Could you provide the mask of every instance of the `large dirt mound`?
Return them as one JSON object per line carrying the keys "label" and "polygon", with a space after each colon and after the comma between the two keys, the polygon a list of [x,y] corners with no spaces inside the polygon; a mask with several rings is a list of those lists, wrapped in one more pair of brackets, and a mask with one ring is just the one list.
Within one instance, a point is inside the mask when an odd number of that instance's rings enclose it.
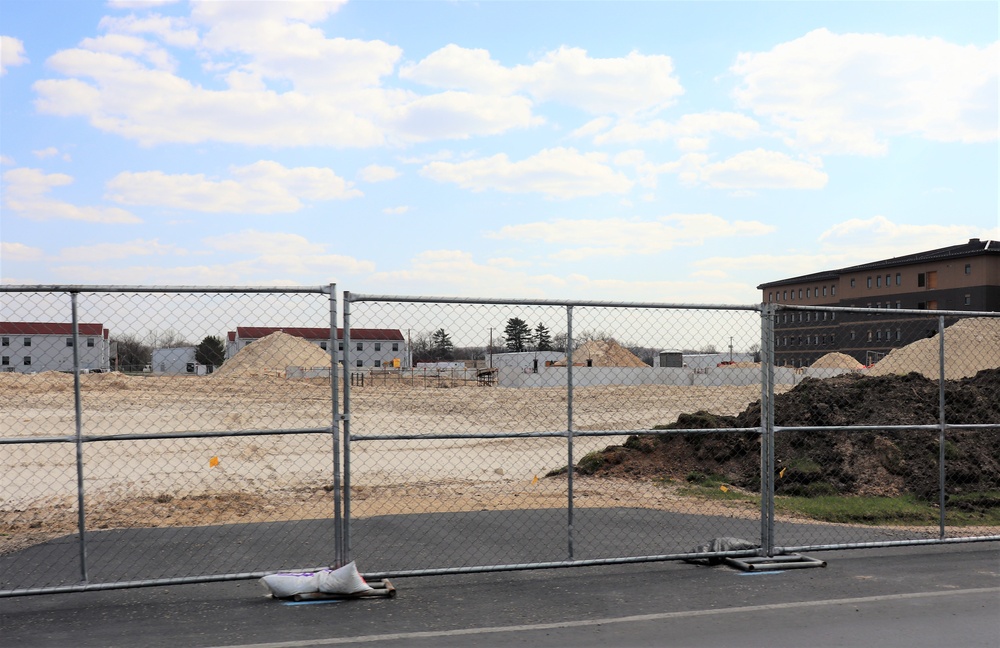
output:
{"label": "large dirt mound", "polygon": [[811,364],[811,368],[843,369],[862,369],[863,365],[854,358],[846,354],[838,352],[832,352],[824,355]]}
{"label": "large dirt mound", "polygon": [[[938,489],[938,434],[936,430],[896,430],[776,432],[777,493],[812,495],[832,494],[893,495],[907,492],[932,500]],[[916,373],[871,377],[847,374],[824,380],[807,379],[791,391],[775,396],[775,422],[777,426],[889,426],[936,425],[938,421],[939,384]],[[654,437],[632,437],[622,446],[607,447],[599,457],[589,457],[577,467],[583,471],[614,476],[684,478],[693,471],[724,476],[729,482],[751,490],[759,488],[760,448],[758,433],[665,434]],[[979,492],[1000,489],[1000,445],[997,431],[948,430],[945,447],[948,493]],[[974,377],[945,383],[945,418],[950,425],[1000,423],[1000,368],[980,372]],[[658,428],[663,430],[749,428],[760,426],[760,401],[733,417],[701,412],[681,415],[676,422]]]}
{"label": "large dirt mound", "polygon": [[[639,357],[612,340],[590,340],[581,345],[573,351],[573,361],[575,365],[584,364],[595,367],[649,367]],[[561,360],[556,362],[554,366],[565,366],[567,361],[565,357]]]}
{"label": "large dirt mound", "polygon": [[284,376],[287,366],[309,367],[329,367],[331,363],[331,356],[318,346],[301,338],[277,331],[244,347],[210,375],[215,378],[250,376]]}
{"label": "large dirt mound", "polygon": [[[944,333],[945,349],[945,378],[951,380],[974,376],[980,370],[1000,367],[1000,317],[992,318],[965,318],[946,328]],[[919,340],[906,346],[892,351],[869,370],[869,375],[903,374],[917,372],[931,379],[937,379],[940,371],[940,338],[936,336]]]}

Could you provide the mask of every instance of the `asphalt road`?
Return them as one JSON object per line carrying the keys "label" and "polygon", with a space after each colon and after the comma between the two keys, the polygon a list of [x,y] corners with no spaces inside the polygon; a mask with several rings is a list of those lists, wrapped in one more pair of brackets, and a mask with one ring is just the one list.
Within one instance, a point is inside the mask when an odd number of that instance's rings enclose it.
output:
{"label": "asphalt road", "polygon": [[394,580],[397,598],[293,604],[274,600],[254,581],[8,598],[0,600],[0,645],[24,648],[39,646],[109,647],[128,646],[268,648],[376,644],[399,646],[656,646],[823,647],[827,646],[1000,647],[1000,542],[815,553],[809,555],[829,561],[826,568],[744,573],[724,566],[704,567],[675,562]]}

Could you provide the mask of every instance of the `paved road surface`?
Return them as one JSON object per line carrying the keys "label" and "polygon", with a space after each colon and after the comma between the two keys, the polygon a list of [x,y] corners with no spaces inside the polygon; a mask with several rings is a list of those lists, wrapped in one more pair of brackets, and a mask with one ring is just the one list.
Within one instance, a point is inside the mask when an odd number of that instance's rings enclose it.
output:
{"label": "paved road surface", "polygon": [[700,567],[676,562],[394,580],[400,594],[395,599],[289,604],[267,598],[256,581],[0,599],[0,645],[21,648],[40,646],[109,647],[124,646],[277,648],[376,644],[398,646],[562,646],[823,647],[827,646],[1000,647],[1000,543],[860,550],[809,554],[828,561],[828,567],[768,573],[744,573],[725,567]]}

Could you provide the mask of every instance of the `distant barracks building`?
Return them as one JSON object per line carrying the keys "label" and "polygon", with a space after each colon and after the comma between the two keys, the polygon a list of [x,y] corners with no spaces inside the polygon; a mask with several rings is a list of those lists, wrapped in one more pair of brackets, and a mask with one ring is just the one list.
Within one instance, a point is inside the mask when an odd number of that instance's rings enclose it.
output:
{"label": "distant barracks building", "polygon": [[[409,368],[411,363],[408,346],[401,332],[397,329],[357,329],[351,328],[350,364],[355,367],[386,367]],[[331,328],[293,327],[237,327],[236,331],[228,332],[224,358],[229,359],[248,344],[279,331],[308,341],[329,352],[331,340]],[[344,359],[343,329],[337,328],[338,364],[342,364]]]}
{"label": "distant barracks building", "polygon": [[[74,350],[73,327],[71,323],[15,322],[0,322],[0,372],[36,373],[46,371],[74,371],[73,355]],[[109,331],[98,323],[79,323],[78,327],[79,335],[79,347],[78,351],[79,365],[82,370],[106,372],[110,370],[110,356]]]}
{"label": "distant barracks building", "polygon": [[[763,302],[791,305],[853,307],[893,310],[902,309],[1000,311],[1000,241],[972,239],[967,243],[850,267],[780,280],[759,285]],[[775,325],[776,365],[798,367],[807,366],[831,350],[847,354],[866,365],[890,351],[936,333],[928,319],[888,313],[877,318],[858,313],[788,311],[779,313]],[[948,317],[945,324],[955,323],[958,317]]]}

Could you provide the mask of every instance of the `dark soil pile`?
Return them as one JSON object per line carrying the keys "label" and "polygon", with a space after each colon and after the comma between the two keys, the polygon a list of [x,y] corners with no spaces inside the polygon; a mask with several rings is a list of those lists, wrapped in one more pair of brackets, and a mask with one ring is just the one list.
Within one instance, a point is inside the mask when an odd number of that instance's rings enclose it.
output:
{"label": "dark soil pile", "polygon": [[[937,430],[875,430],[853,431],[777,431],[775,445],[776,493],[809,496],[839,494],[895,496],[906,492],[931,501],[937,498],[939,478],[939,434]],[[759,400],[735,417],[702,412],[681,415],[675,423],[656,427],[666,432],[660,435],[631,436],[623,446],[612,446],[582,459],[576,469],[581,473],[622,477],[684,479],[693,474],[717,475],[729,483],[753,491],[760,490],[760,441],[758,432],[705,432],[681,434],[668,431],[704,429],[758,428],[761,422]],[[847,374],[824,380],[807,379],[793,389],[775,397],[775,423],[777,427],[829,426],[903,426],[939,424],[939,385],[917,373],[871,377]],[[946,490],[952,494],[1000,490],[1000,430],[987,430],[948,430],[944,447],[946,463]],[[975,377],[945,382],[945,420],[949,424],[1000,424],[1000,368],[981,371]]]}

